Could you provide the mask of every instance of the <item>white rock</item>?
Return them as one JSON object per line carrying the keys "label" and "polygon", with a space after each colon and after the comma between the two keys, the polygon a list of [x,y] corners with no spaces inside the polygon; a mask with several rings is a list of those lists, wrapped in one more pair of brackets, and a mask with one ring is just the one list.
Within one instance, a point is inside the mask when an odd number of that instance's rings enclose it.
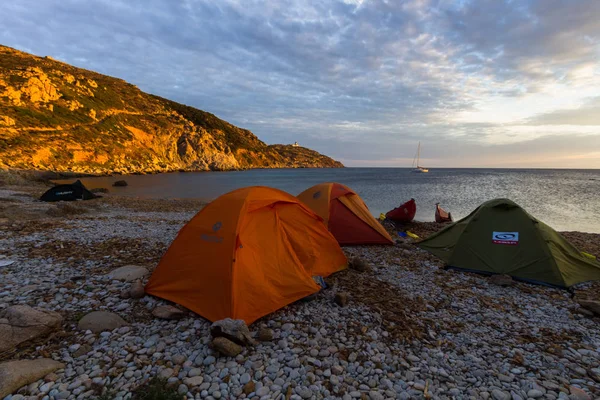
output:
{"label": "white rock", "polygon": [[[120,316],[114,313],[105,311],[94,311],[87,314],[79,320],[78,325],[79,329],[86,331],[88,330],[94,333],[98,333],[106,331],[111,331],[128,324]],[[103,336],[110,336],[110,332],[109,334]]]}
{"label": "white rock", "polygon": [[106,275],[109,279],[114,280],[119,280],[128,282],[143,278],[144,276],[148,275],[149,272],[147,268],[140,266],[131,265],[128,265],[115,269]]}

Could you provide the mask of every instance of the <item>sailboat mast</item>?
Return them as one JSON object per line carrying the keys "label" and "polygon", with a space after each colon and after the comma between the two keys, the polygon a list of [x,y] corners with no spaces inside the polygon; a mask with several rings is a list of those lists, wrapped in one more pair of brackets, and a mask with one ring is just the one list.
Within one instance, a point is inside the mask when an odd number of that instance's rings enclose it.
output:
{"label": "sailboat mast", "polygon": [[418,145],[417,160],[417,167],[419,167],[420,161],[420,141]]}

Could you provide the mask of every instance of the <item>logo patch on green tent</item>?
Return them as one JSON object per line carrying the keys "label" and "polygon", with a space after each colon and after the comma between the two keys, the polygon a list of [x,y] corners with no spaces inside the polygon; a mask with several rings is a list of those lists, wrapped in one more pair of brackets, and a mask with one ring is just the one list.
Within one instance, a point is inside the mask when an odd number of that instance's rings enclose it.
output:
{"label": "logo patch on green tent", "polygon": [[496,244],[513,245],[517,245],[519,241],[519,233],[517,232],[498,232],[494,231],[492,237],[493,243]]}

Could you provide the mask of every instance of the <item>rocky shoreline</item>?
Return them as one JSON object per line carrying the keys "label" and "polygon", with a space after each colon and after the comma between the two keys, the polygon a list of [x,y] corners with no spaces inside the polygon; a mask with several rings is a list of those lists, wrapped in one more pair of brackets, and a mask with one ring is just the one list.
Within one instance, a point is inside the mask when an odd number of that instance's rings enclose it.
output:
{"label": "rocky shoreline", "polygon": [[[299,301],[250,325],[251,333],[268,332],[273,336],[243,349],[236,357],[225,357],[211,347],[210,322],[184,309],[178,319],[157,318],[156,308],[168,304],[154,297],[133,295],[132,287],[149,278],[141,268],[152,270],[181,227],[203,206],[198,200],[142,200],[106,195],[102,199],[66,204],[44,204],[34,200],[46,188],[39,186],[0,186],[0,309],[0,330],[20,315],[19,305],[44,310],[44,317],[27,310],[28,318],[47,318],[43,334],[0,350],[0,389],[4,362],[46,358],[37,376],[33,364],[20,365],[30,374],[21,386],[11,391],[5,399],[16,400],[26,399],[143,398],[139,393],[153,377],[160,377],[174,398],[343,399],[425,398],[430,399],[590,399],[600,397],[600,318],[578,304],[577,299],[599,300],[600,284],[583,284],[573,292],[513,282],[504,287],[485,277],[442,269],[439,261],[407,242],[391,247],[345,247],[348,258],[360,257],[367,265],[361,270],[346,270],[327,279],[330,287],[309,301]],[[600,235],[572,232],[564,234],[583,250],[597,254]],[[86,324],[85,316],[97,310],[117,314],[109,332]],[[422,236],[438,228],[433,223],[414,224],[410,230]],[[116,275],[117,268],[129,265],[141,267],[127,270],[141,275]],[[19,371],[16,364],[9,365],[13,374]],[[109,323],[99,318],[93,323]]]}

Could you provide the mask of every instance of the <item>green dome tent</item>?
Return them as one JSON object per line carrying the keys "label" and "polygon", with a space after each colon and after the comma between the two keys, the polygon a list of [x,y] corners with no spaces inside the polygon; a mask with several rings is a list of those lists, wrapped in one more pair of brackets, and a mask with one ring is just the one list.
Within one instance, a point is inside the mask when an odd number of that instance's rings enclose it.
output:
{"label": "green dome tent", "polygon": [[583,281],[600,280],[600,263],[585,257],[580,252],[555,230],[530,215],[515,203],[507,199],[495,199],[482,204],[469,215],[418,243],[419,247],[426,250],[443,260],[449,267],[487,274],[506,274],[520,280],[562,287],[569,287]]}

